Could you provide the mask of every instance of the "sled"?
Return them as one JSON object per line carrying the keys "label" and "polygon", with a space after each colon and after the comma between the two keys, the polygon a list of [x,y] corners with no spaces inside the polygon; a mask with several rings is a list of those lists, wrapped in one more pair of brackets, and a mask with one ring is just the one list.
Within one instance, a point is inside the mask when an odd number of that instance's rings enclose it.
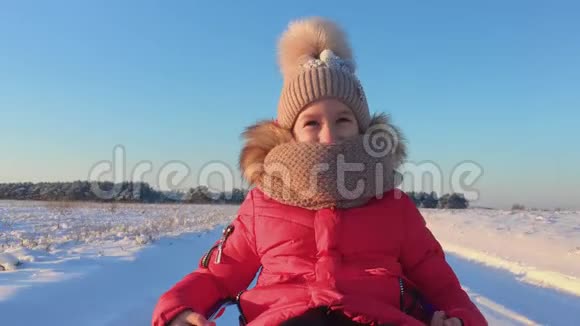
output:
{"label": "sled", "polygon": [[220,301],[213,306],[210,310],[210,314],[208,320],[211,321],[215,321],[222,316],[226,309],[231,306],[236,306],[238,310],[239,316],[238,315],[239,326],[246,326],[247,322],[240,305],[239,298],[244,291],[242,291],[234,298],[227,298]]}

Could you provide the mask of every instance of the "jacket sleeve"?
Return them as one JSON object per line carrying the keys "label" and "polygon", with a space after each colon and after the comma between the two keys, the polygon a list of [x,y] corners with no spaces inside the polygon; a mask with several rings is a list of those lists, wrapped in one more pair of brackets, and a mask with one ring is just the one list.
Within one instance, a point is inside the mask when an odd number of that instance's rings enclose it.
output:
{"label": "jacket sleeve", "polygon": [[423,296],[439,310],[445,311],[447,316],[460,318],[465,326],[474,326],[487,325],[487,322],[482,314],[462,288],[455,273],[446,261],[444,252],[441,245],[426,226],[425,220],[413,202],[407,195],[403,195],[403,215],[405,227],[405,238],[401,250],[401,261],[403,268],[403,272],[408,279],[416,285]]}
{"label": "jacket sleeve", "polygon": [[187,309],[203,314],[207,318],[211,310],[220,300],[230,297],[235,297],[237,293],[247,288],[253,279],[260,266],[260,259],[256,250],[254,231],[254,218],[253,195],[251,191],[242,204],[232,224],[234,228],[232,233],[228,236],[224,244],[220,264],[215,264],[216,250],[211,251],[209,263],[206,268],[200,263],[199,267],[183,278],[160,297],[154,309],[152,322],[152,326],[165,326],[179,314]]}

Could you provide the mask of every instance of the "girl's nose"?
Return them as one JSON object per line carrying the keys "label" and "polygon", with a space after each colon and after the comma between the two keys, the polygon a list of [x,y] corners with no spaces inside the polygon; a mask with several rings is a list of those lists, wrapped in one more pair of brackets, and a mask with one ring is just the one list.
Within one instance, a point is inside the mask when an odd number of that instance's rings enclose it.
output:
{"label": "girl's nose", "polygon": [[333,126],[325,125],[324,127],[320,129],[319,140],[320,143],[325,144],[329,144],[336,143],[338,139],[337,138],[336,132],[334,127]]}

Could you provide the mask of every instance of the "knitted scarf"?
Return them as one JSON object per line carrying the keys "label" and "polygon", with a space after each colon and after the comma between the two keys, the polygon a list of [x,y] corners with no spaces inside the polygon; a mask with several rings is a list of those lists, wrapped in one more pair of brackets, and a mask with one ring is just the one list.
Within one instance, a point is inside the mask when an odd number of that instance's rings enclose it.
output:
{"label": "knitted scarf", "polygon": [[337,144],[327,144],[298,142],[293,139],[290,133],[274,125],[262,123],[249,128],[245,134],[248,141],[242,152],[240,164],[247,179],[270,197],[282,203],[314,210],[328,207],[347,208],[362,206],[374,197],[380,198],[383,193],[394,188],[400,179],[395,170],[401,163],[406,153],[401,134],[395,127],[389,124],[386,115],[374,116],[367,132]]}

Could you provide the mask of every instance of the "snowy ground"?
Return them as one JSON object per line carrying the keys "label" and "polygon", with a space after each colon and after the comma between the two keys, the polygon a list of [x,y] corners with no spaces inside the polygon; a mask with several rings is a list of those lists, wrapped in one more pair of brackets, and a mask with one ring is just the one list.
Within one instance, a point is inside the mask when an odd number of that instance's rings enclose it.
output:
{"label": "snowy ground", "polygon": [[422,211],[430,228],[441,242],[447,252],[494,267],[504,269],[517,275],[520,280],[532,284],[560,290],[580,297],[580,212],[572,211],[517,211],[480,209],[458,210],[444,210],[426,209]]}
{"label": "snowy ground", "polygon": [[[220,228],[232,218],[237,210],[236,206],[174,205],[49,204],[38,202],[18,202],[0,201],[0,264],[8,270],[0,272],[0,325],[149,325],[152,309],[159,295],[184,275],[196,267],[202,254],[219,236]],[[514,211],[471,209],[467,210],[422,210],[428,224],[448,252],[448,259],[473,299],[486,315],[490,325],[578,325],[580,317],[580,212]],[[218,325],[236,325],[236,310],[231,308],[218,321]]]}

